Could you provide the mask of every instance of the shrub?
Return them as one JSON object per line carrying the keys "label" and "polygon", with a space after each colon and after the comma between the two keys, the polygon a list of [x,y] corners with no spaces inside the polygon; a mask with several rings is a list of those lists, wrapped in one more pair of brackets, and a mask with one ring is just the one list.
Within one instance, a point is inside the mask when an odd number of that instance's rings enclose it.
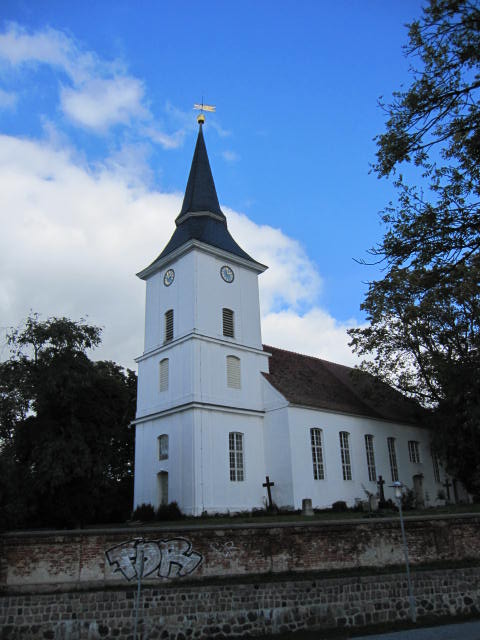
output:
{"label": "shrub", "polygon": [[142,503],[141,505],[137,506],[132,515],[132,520],[140,520],[144,522],[149,522],[154,520],[155,516],[155,511],[153,505],[151,504]]}
{"label": "shrub", "polygon": [[156,519],[163,521],[175,520],[182,519],[183,515],[176,501],[170,502],[172,503],[161,505],[156,512]]}
{"label": "shrub", "polygon": [[332,504],[332,511],[339,512],[346,512],[348,509],[347,505],[345,501],[337,501]]}

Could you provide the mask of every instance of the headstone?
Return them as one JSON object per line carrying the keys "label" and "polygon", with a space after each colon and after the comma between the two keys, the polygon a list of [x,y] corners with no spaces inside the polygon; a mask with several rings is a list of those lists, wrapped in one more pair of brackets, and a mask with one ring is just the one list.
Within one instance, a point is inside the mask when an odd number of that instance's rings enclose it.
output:
{"label": "headstone", "polygon": [[302,515],[305,516],[313,516],[314,512],[312,506],[312,500],[309,498],[305,498],[303,499],[302,500]]}
{"label": "headstone", "polygon": [[271,487],[273,487],[275,483],[270,481],[270,479],[268,475],[266,477],[266,481],[262,486],[266,488],[267,488],[268,498],[268,508],[272,510],[273,503],[271,493]]}
{"label": "headstone", "polygon": [[369,497],[369,503],[370,511],[374,512],[378,511],[379,505],[379,499],[377,495],[372,493]]}

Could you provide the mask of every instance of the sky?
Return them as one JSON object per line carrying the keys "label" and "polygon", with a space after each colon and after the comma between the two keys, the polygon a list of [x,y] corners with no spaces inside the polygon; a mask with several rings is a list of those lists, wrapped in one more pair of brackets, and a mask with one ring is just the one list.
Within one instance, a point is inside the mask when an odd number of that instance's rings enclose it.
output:
{"label": "sky", "polygon": [[101,0],[67,3],[62,0],[1,0],[0,17],[0,358],[9,356],[4,337],[9,327],[19,327],[32,310],[43,317],[66,316],[103,326],[103,343],[93,357],[113,360],[133,369],[143,347],[145,284],[134,275],[158,256],[171,235],[183,198],[198,128],[193,103],[216,104],[216,114],[208,114],[204,132],[218,195],[232,235],[246,252],[270,268],[259,277],[263,342],[350,365],[357,363],[348,346],[347,328],[366,324],[360,307],[369,281],[382,277],[381,265],[360,264],[384,233],[379,213],[396,196],[390,180],[379,180],[370,168],[375,159],[375,136],[385,131],[385,114],[377,103],[410,82],[409,65],[402,48],[407,42],[406,24],[419,17],[424,3],[416,0],[336,0],[262,0],[230,1]]}

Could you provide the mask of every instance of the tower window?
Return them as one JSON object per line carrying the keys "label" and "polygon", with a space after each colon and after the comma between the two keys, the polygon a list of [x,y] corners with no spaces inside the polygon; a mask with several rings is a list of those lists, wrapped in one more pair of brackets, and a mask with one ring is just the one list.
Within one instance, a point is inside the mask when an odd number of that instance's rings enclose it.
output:
{"label": "tower window", "polygon": [[159,460],[169,459],[168,458],[168,454],[169,438],[168,434],[163,434],[158,437],[158,454]]}
{"label": "tower window", "polygon": [[408,444],[409,458],[412,463],[420,463],[419,447],[419,443],[416,441],[408,441]]}
{"label": "tower window", "polygon": [[376,472],[374,451],[373,444],[373,435],[367,434],[365,437],[365,443],[367,463],[368,472],[369,480],[372,481],[376,481]]}
{"label": "tower window", "polygon": [[229,452],[230,474],[230,481],[244,481],[244,467],[243,444],[243,433],[231,432],[229,435]]}
{"label": "tower window", "polygon": [[159,370],[159,388],[161,392],[168,390],[169,382],[169,359],[165,358],[160,361]]}
{"label": "tower window", "polygon": [[434,477],[435,482],[439,483],[440,481],[440,473],[439,462],[437,454],[433,451],[431,453],[433,469]]}
{"label": "tower window", "polygon": [[240,360],[237,356],[226,356],[227,372],[227,386],[231,388],[240,389],[241,387],[241,381]]}
{"label": "tower window", "polygon": [[396,453],[395,444],[395,438],[389,437],[387,440],[389,457],[391,472],[391,478],[393,482],[398,481],[398,469]]}
{"label": "tower window", "polygon": [[167,342],[173,340],[174,334],[174,326],[173,322],[174,318],[174,313],[172,308],[165,313],[165,337],[164,341]]}
{"label": "tower window", "polygon": [[229,337],[234,338],[234,312],[230,309],[224,307],[222,311],[223,321],[223,335]]}
{"label": "tower window", "polygon": [[313,476],[315,480],[322,480],[325,478],[324,471],[323,455],[322,444],[322,433],[321,429],[317,428],[312,428],[310,431],[311,446],[313,469]]}
{"label": "tower window", "polygon": [[350,453],[349,446],[349,432],[339,432],[340,442],[340,448],[342,465],[343,479],[346,480],[352,480],[352,474]]}

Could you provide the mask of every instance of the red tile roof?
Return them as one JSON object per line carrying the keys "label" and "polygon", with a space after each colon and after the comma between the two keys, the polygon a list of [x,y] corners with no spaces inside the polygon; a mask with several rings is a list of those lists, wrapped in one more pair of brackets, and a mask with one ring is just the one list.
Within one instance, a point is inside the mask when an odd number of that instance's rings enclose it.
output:
{"label": "red tile roof", "polygon": [[420,424],[423,411],[418,404],[404,396],[387,385],[375,379],[370,375],[353,368],[316,358],[264,345],[264,350],[272,355],[269,359],[269,374],[264,374],[265,378],[292,404],[388,420],[398,422]]}

